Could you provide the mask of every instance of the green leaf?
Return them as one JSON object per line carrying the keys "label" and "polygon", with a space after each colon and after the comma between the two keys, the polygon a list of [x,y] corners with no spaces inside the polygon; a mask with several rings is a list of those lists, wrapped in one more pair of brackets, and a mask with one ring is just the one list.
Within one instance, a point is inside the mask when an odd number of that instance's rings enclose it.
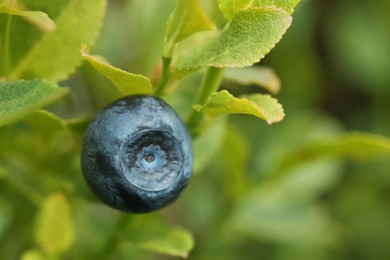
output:
{"label": "green leaf", "polygon": [[[369,93],[373,91],[386,91],[389,83],[388,69],[390,66],[390,59],[385,55],[380,54],[386,53],[390,44],[390,36],[388,28],[381,25],[390,23],[389,10],[388,2],[384,1],[380,3],[372,1],[365,1],[358,5],[351,6],[344,1],[340,1],[330,15],[328,24],[325,28],[330,52],[329,56],[334,64],[334,71],[345,80],[352,82]],[[371,23],[365,23],[368,19]],[[360,18],[365,16],[365,20]]]}
{"label": "green leaf", "polygon": [[367,133],[351,132],[338,137],[328,139],[312,143],[304,147],[301,151],[297,151],[294,156],[295,159],[302,158],[331,157],[345,157],[354,160],[363,160],[390,156],[390,139],[387,137]]}
{"label": "green leaf", "polygon": [[223,114],[245,114],[252,115],[265,120],[269,124],[281,121],[285,115],[282,107],[277,101],[269,95],[256,94],[252,95],[246,95],[241,98],[237,98],[232,95],[226,90],[221,91],[212,94],[207,102],[204,106],[196,107],[200,112],[202,110],[206,113],[212,116],[215,116]]}
{"label": "green leaf", "polygon": [[82,50],[82,56],[99,72],[111,81],[118,89],[122,93],[126,95],[137,94],[150,94],[152,91],[152,87],[150,81],[147,77],[141,75],[133,74],[112,66],[104,62],[100,58],[96,56],[92,56],[87,53],[86,52],[84,47]]}
{"label": "green leaf", "polygon": [[[99,49],[104,48],[104,53],[110,54],[110,59],[114,59],[121,64],[126,64],[128,69],[133,72],[145,75],[155,75],[156,63],[161,57],[162,52],[166,35],[166,24],[169,16],[175,8],[176,1],[137,0],[132,0],[110,5],[114,8],[108,8],[108,18],[105,22],[104,29],[102,37],[103,41],[99,41]],[[118,21],[125,26],[125,30],[119,29]]]}
{"label": "green leaf", "polygon": [[[13,205],[11,205],[11,203],[6,200],[2,198],[0,198],[0,217],[1,215],[0,222],[0,239],[3,239],[3,237],[9,229],[11,225],[14,215],[13,209]],[[1,168],[2,166],[0,165],[0,180],[1,178],[1,173],[2,169]]]}
{"label": "green leaf", "polygon": [[[325,193],[332,189],[334,189],[339,183],[343,174],[343,170],[344,162],[335,158],[316,158],[314,159],[304,160],[290,168],[284,168],[284,172],[273,175],[274,179],[272,177],[268,180],[274,183],[280,189],[302,201],[310,202],[310,203],[315,201]],[[284,154],[285,158],[294,157],[294,155],[288,154]],[[276,162],[276,167],[280,166],[280,160]]]}
{"label": "green leaf", "polygon": [[[81,196],[78,196],[74,204],[74,220],[76,235],[72,248],[72,252],[78,252],[76,259],[108,259],[105,257],[101,256],[103,250],[107,250],[109,244],[113,245],[112,242],[113,235],[120,237],[120,232],[124,227],[118,223],[121,218],[131,218],[132,214],[123,214],[123,212],[115,211],[101,203],[92,203]],[[115,248],[111,247],[108,249],[112,250]],[[91,257],[99,255],[99,257]]]}
{"label": "green leaf", "polygon": [[251,7],[272,6],[278,7],[283,9],[289,13],[292,14],[294,10],[294,7],[301,1],[299,0],[218,0],[218,2],[220,9],[226,18],[230,20],[239,9],[247,8]]}
{"label": "green leaf", "polygon": [[6,177],[7,171],[6,169],[5,166],[0,163],[0,179],[4,177],[5,175]]}
{"label": "green leaf", "polygon": [[297,169],[308,162],[323,158],[343,158],[355,161],[379,160],[388,158],[390,155],[390,139],[383,136],[366,133],[355,132],[345,133],[345,134],[333,137],[322,138],[321,141],[312,141],[285,157],[277,164],[279,167],[277,171],[281,175],[289,174],[291,170]]}
{"label": "green leaf", "polygon": [[40,80],[33,80],[29,81],[21,80],[6,82],[0,80],[0,126],[11,123],[40,108],[45,106],[62,97],[68,93],[68,89],[58,87],[56,84]]}
{"label": "green leaf", "polygon": [[282,243],[293,244],[303,246],[307,244],[318,245],[332,243],[337,236],[336,229],[331,223],[329,218],[321,208],[315,205],[306,203],[296,198],[293,193],[284,191],[276,184],[271,186],[258,186],[253,188],[244,196],[238,200],[232,209],[232,213],[228,218],[225,228],[225,232],[233,238],[231,239],[246,237]]}
{"label": "green leaf", "polygon": [[199,0],[178,0],[176,8],[170,16],[167,22],[167,35],[166,35],[163,53],[163,56],[168,58],[172,56],[173,48],[176,42],[180,41],[190,35],[200,31],[204,31],[211,30],[215,29],[215,26],[208,16],[204,9]]}
{"label": "green leaf", "polygon": [[224,77],[229,80],[237,83],[243,85],[255,85],[263,88],[273,94],[277,94],[280,89],[280,81],[273,69],[267,67],[253,66],[252,67],[240,68],[229,68],[225,70]]}
{"label": "green leaf", "polygon": [[[194,152],[194,174],[201,173],[203,169],[208,167],[209,163],[215,160],[215,156],[218,155],[219,150],[223,144],[225,134],[226,126],[226,118],[222,117],[216,120],[200,135],[195,139],[193,140]],[[208,150],[203,148],[208,147]]]}
{"label": "green leaf", "polygon": [[224,173],[223,184],[223,190],[227,197],[233,201],[241,196],[240,195],[247,191],[249,185],[247,172],[247,167],[249,159],[251,155],[248,141],[246,137],[237,129],[231,125],[227,128],[226,135],[224,136],[223,145],[221,152],[225,160],[221,162],[221,168]]}
{"label": "green leaf", "polygon": [[275,45],[282,37],[291,23],[292,19],[290,15],[284,10],[272,7],[255,8],[240,9],[236,14],[228,27],[222,31],[216,31],[200,32],[190,36],[178,43],[177,48],[173,57],[173,64],[179,69],[188,69],[209,66],[217,67],[221,68],[226,67],[243,67],[250,66],[260,61]]}
{"label": "green leaf", "polygon": [[194,246],[194,240],[191,233],[184,229],[179,227],[174,228],[170,229],[164,234],[157,238],[144,241],[137,243],[137,246],[141,248],[159,253],[186,258]]}
{"label": "green leaf", "polygon": [[71,209],[69,203],[63,193],[53,193],[44,200],[36,216],[36,223],[35,240],[46,253],[62,252],[68,249],[72,245],[74,238],[74,232],[73,219],[71,215]]}
{"label": "green leaf", "polygon": [[82,58],[79,53],[80,45],[85,42],[88,46],[93,45],[101,26],[106,4],[106,0],[70,0],[55,21],[57,28],[55,32],[49,34],[45,34],[38,40],[27,54],[19,63],[10,75],[11,79],[24,78],[44,78],[48,80],[56,82],[64,79],[74,71],[77,66],[81,63]]}
{"label": "green leaf", "polygon": [[66,125],[66,127],[70,132],[71,134],[81,140],[84,138],[85,132],[87,130],[88,126],[92,119],[91,117],[83,118],[75,118],[65,121]]}
{"label": "green leaf", "polygon": [[218,2],[219,8],[225,17],[229,20],[231,20],[236,12],[240,9],[248,8],[252,6],[256,0],[218,0]]}
{"label": "green leaf", "polygon": [[39,11],[29,11],[25,10],[19,6],[15,6],[5,5],[4,6],[0,6],[0,13],[5,13],[13,15],[21,16],[23,18],[43,31],[47,32],[51,32],[55,31],[56,27],[54,21],[50,19],[46,13]]}

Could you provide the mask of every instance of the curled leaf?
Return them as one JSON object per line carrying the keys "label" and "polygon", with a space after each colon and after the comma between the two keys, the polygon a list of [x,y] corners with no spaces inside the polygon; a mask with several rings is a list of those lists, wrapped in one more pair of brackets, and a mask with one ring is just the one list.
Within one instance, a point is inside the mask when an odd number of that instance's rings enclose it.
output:
{"label": "curled leaf", "polygon": [[269,124],[281,121],[284,117],[284,111],[281,105],[277,101],[269,95],[258,94],[242,96],[242,98],[237,98],[232,95],[226,90],[222,90],[222,91],[212,94],[206,104],[203,106],[194,107],[199,111],[203,111],[207,114],[214,116],[225,114],[245,114],[252,115],[265,120]]}
{"label": "curled leaf", "polygon": [[21,6],[13,5],[15,6],[7,5],[3,5],[5,6],[0,6],[0,13],[4,13],[12,15],[16,15],[21,17],[37,27],[41,30],[47,32],[51,32],[55,31],[56,27],[56,26],[53,20],[51,20],[47,14],[43,12],[39,11],[31,11],[25,10]]}
{"label": "curled leaf", "polygon": [[252,67],[240,68],[229,68],[225,70],[225,78],[229,80],[237,83],[243,85],[253,85],[261,87],[273,94],[277,94],[280,89],[280,81],[278,77],[272,69],[267,67],[253,66]]}
{"label": "curled leaf", "polygon": [[100,73],[108,79],[117,87],[119,91],[126,95],[137,94],[151,94],[152,90],[151,84],[148,78],[142,75],[133,74],[115,67],[103,61],[101,57],[89,55],[86,51],[84,44],[82,47],[82,56]]}

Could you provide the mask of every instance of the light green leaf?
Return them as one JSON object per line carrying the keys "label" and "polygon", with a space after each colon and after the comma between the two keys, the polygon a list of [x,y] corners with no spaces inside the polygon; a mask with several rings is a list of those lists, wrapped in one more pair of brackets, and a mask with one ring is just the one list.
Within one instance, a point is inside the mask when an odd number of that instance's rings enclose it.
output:
{"label": "light green leaf", "polygon": [[278,7],[283,9],[289,13],[292,14],[294,10],[294,7],[301,1],[299,0],[218,0],[218,2],[220,9],[226,18],[230,20],[239,9],[247,8],[251,7],[272,6]]}
{"label": "light green leaf", "polygon": [[44,78],[48,80],[56,82],[64,79],[73,72],[80,63],[82,58],[79,53],[81,43],[85,43],[89,46],[93,45],[101,26],[106,4],[106,0],[70,0],[55,21],[57,28],[55,32],[49,34],[45,34],[38,40],[27,54],[19,63],[10,75],[11,79],[24,78]]}
{"label": "light green leaf", "polygon": [[252,67],[240,68],[229,68],[225,70],[224,77],[229,80],[237,83],[243,85],[255,85],[263,88],[273,94],[277,94],[280,89],[280,81],[278,77],[275,73],[273,69],[267,67],[253,66]]}
{"label": "light green leaf", "polygon": [[53,32],[56,28],[54,21],[50,19],[46,13],[39,11],[28,11],[19,6],[15,6],[5,5],[4,6],[0,6],[0,13],[5,13],[13,15],[21,16],[23,18],[43,31],[48,32]]}
{"label": "light green leaf", "polygon": [[21,260],[46,260],[47,258],[40,250],[36,249],[31,249],[24,252],[21,257]]}
{"label": "light green leaf", "polygon": [[163,56],[167,58],[172,56],[173,48],[176,42],[180,41],[190,35],[200,31],[204,31],[216,29],[213,23],[208,16],[199,0],[178,0],[176,8],[170,16],[167,22],[167,34],[165,40],[164,48],[163,52]]}
{"label": "light green leaf", "polygon": [[42,137],[43,140],[48,140],[57,134],[61,132],[68,131],[67,127],[66,122],[57,116],[47,111],[43,110],[39,110],[34,112],[27,116],[24,120],[35,132],[37,134]]}
{"label": "light green leaf", "polygon": [[127,225],[123,225],[124,231],[125,242],[129,242],[136,246],[137,248],[167,255],[183,257],[187,257],[194,246],[194,239],[191,233],[185,229],[179,226],[173,227],[162,221],[161,216],[151,213],[153,214],[137,215],[132,216],[131,221],[127,222]]}
{"label": "light green leaf", "polygon": [[186,258],[194,246],[194,240],[192,234],[183,228],[176,227],[168,230],[165,234],[160,237],[153,239],[148,240],[137,243],[137,246],[141,248],[159,253]]}
{"label": "light green leaf", "polygon": [[141,75],[133,74],[112,66],[104,62],[100,58],[96,56],[92,56],[87,53],[86,52],[84,47],[82,50],[82,56],[99,72],[111,81],[118,89],[122,93],[126,95],[137,94],[150,94],[152,91],[152,87],[150,81],[147,77]]}
{"label": "light green leaf", "polygon": [[237,98],[232,95],[226,90],[222,90],[222,91],[212,94],[206,104],[202,107],[195,107],[200,111],[202,110],[206,113],[212,116],[215,116],[223,114],[245,114],[252,115],[265,120],[269,124],[281,121],[284,117],[284,111],[281,105],[277,101],[277,100],[268,95],[257,94],[251,95],[246,95],[241,98]]}
{"label": "light green leaf", "polygon": [[62,252],[68,249],[72,245],[74,238],[74,231],[73,220],[69,203],[63,193],[53,193],[44,200],[36,216],[36,223],[35,239],[38,245],[40,245],[43,250],[48,253],[58,252]]}
{"label": "light green leaf", "polygon": [[53,102],[68,93],[68,89],[58,87],[56,84],[40,80],[35,80],[27,81],[21,80],[6,82],[0,80],[0,126],[11,123],[36,110]]}
{"label": "light green leaf", "polygon": [[292,21],[292,17],[284,10],[272,7],[255,8],[240,9],[235,15],[229,26],[222,31],[213,31],[201,32],[194,34],[179,42],[173,56],[173,64],[179,69],[186,69],[210,66],[221,68],[226,67],[243,67],[250,66],[260,61],[275,45],[280,40]]}
{"label": "light green leaf", "polygon": [[252,6],[256,2],[258,2],[255,0],[218,0],[218,2],[219,8],[225,17],[229,20],[231,20],[236,12],[240,9],[248,8]]}

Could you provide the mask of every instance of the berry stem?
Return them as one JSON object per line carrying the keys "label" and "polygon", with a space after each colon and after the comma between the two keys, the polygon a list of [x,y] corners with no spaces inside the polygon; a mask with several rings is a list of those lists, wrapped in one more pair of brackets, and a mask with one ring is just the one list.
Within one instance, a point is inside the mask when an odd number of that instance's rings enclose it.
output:
{"label": "berry stem", "polygon": [[[208,100],[212,93],[218,90],[221,84],[223,78],[223,74],[224,70],[221,68],[209,67],[203,77],[200,86],[195,100],[194,105],[204,106]],[[195,109],[193,109],[189,117],[188,121],[188,125],[192,136],[195,137],[199,134],[199,127],[201,123],[203,118],[203,114]]]}
{"label": "berry stem", "polygon": [[169,71],[171,60],[170,58],[163,57],[162,60],[162,74],[160,79],[155,87],[155,95],[160,96],[164,94],[165,88],[167,86],[169,74]]}

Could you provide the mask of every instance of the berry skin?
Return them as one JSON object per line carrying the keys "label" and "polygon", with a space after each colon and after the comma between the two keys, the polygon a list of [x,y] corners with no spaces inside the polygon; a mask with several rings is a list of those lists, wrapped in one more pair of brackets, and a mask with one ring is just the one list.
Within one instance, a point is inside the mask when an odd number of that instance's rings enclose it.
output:
{"label": "berry skin", "polygon": [[163,101],[155,97],[139,95],[125,97],[112,103],[97,114],[95,118],[88,127],[84,141],[81,160],[84,177],[96,196],[111,207],[124,211],[138,213],[148,212],[159,209],[172,202],[176,199],[188,184],[192,175],[193,157],[192,143],[186,127],[182,121],[171,107]]}

